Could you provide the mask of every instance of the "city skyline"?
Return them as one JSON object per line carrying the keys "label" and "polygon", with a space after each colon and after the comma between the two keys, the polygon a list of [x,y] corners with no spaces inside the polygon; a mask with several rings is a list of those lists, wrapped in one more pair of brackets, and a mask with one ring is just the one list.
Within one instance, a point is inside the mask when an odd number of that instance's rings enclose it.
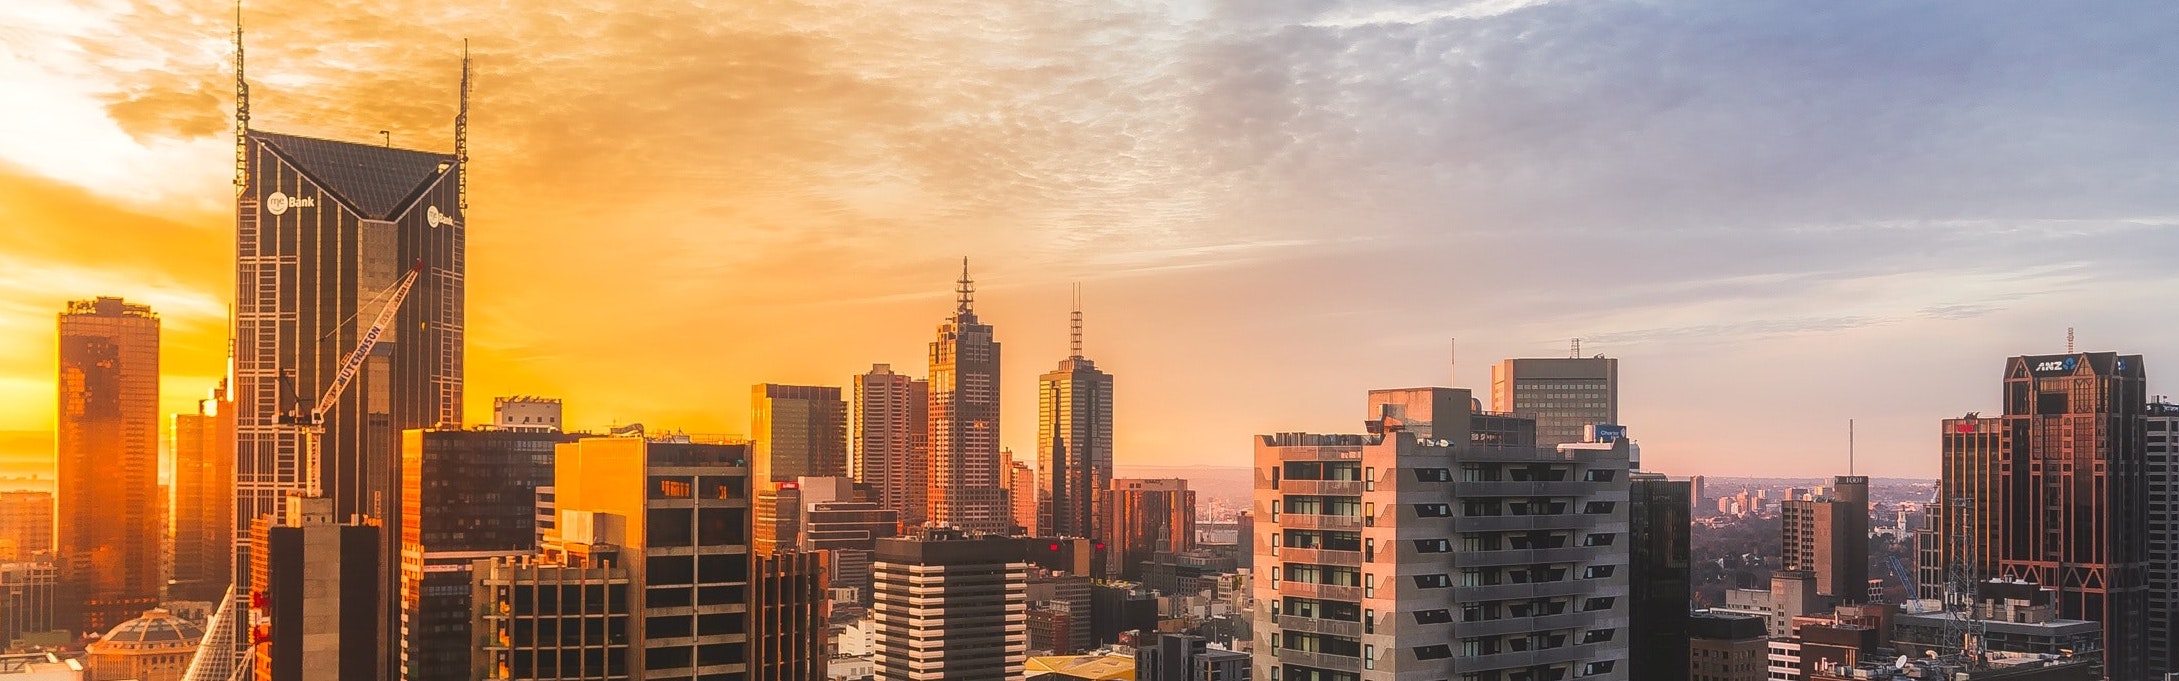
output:
{"label": "city skyline", "polygon": [[[2154,394],[2178,392],[2154,367],[2179,360],[2167,321],[2135,313],[2171,275],[2159,260],[2175,205],[2159,173],[2179,137],[2156,122],[2173,97],[2148,66],[2177,48],[2148,39],[2172,10],[2144,6],[2117,20],[2054,9],[1893,8],[1853,2],[1809,14],[1769,4],[1703,8],[1530,2],[1433,10],[1394,2],[1311,11],[1279,7],[1128,5],[1102,17],[1067,6],[1005,13],[967,5],[625,13],[604,2],[572,11],[595,22],[548,64],[516,59],[572,25],[459,8],[392,3],[337,25],[317,9],[249,8],[261,128],[448,151],[461,34],[472,36],[478,61],[473,301],[466,420],[481,423],[493,394],[566,397],[577,428],[638,421],[700,432],[737,431],[751,383],[841,385],[873,362],[911,367],[960,251],[977,261],[981,309],[1021,358],[1055,357],[1064,346],[1064,284],[1081,280],[1099,317],[1099,363],[1131,378],[1118,408],[1115,457],[1122,466],[1177,460],[1245,466],[1250,436],[1289,426],[1343,432],[1346,394],[1382,384],[1485,388],[1488,364],[1509,357],[1560,357],[1569,337],[1623,362],[1622,417],[1653,468],[1667,473],[1825,475],[1844,472],[1847,418],[1858,422],[1859,474],[1935,477],[1934,419],[1998,407],[1998,357],[2061,352],[2066,327],[2078,328],[2080,348],[2144,353]],[[63,301],[108,295],[151,304],[166,320],[161,414],[185,413],[224,374],[230,270],[223,9],[209,5],[113,17],[92,9],[0,8],[10,41],[0,73],[15,101],[0,124],[54,133],[0,140],[0,218],[15,226],[0,241],[0,431],[51,432],[53,347],[39,326]],[[1815,39],[1746,54],[1699,46],[1688,19],[1729,36],[1772,41],[1781,25],[1855,45],[1867,60],[1839,56]],[[1035,362],[1004,375],[1006,448],[1032,452]],[[652,51],[684,49],[699,72],[749,62],[736,78],[687,89],[683,66],[638,67]],[[1112,56],[1082,70],[1077,93],[1028,74],[1055,54]],[[1666,58],[1678,76],[1619,65],[1582,73],[1577,59],[1629,54]],[[1494,67],[1455,77],[1401,81],[1448,54]],[[1288,87],[1262,92],[1219,72],[1251,62]],[[1493,291],[1487,297],[1391,295],[1428,286]],[[1614,126],[1536,116],[1554,108],[1595,113]],[[1963,24],[1998,38],[1973,46],[1941,32]],[[1327,90],[1308,74],[1355,74],[1348,90]],[[416,95],[378,100],[364,91],[402,82]],[[1555,277],[1536,276],[1511,252],[1549,260]],[[1083,120],[1000,131],[988,121]],[[552,137],[569,128],[618,131],[583,141]],[[1096,21],[1138,30],[1121,37],[1081,30]],[[706,31],[730,26],[749,40],[720,45]],[[1463,339],[1459,376],[1447,371],[1451,338]],[[1348,96],[1382,115],[1365,118],[1336,104]],[[1685,183],[1656,186],[1653,160]],[[830,95],[797,90],[793,82],[831,83]],[[581,323],[607,309],[617,324]],[[722,338],[726,326],[768,330]]]}

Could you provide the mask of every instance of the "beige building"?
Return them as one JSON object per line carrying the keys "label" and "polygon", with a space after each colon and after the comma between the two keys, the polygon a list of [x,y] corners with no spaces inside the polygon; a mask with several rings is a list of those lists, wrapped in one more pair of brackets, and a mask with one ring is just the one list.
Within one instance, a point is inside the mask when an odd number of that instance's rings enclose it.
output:
{"label": "beige building", "polygon": [[1585,427],[1600,424],[1617,424],[1617,360],[1599,356],[1591,358],[1533,358],[1507,359],[1492,367],[1491,410],[1535,419],[1537,445],[1548,448],[1561,444],[1583,442]]}
{"label": "beige building", "polygon": [[198,626],[163,609],[152,609],[138,618],[118,625],[86,648],[86,681],[178,681],[192,658],[204,633]]}

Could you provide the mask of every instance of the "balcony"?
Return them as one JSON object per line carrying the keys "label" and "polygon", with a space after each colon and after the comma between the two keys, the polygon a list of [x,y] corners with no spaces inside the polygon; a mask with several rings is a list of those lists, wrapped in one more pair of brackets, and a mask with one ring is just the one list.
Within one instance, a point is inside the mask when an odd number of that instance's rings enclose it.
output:
{"label": "balcony", "polygon": [[1362,635],[1362,623],[1354,622],[1313,618],[1290,615],[1279,615],[1275,624],[1284,631],[1326,634],[1355,638]]}
{"label": "balcony", "polygon": [[1486,497],[1583,497],[1594,491],[1596,483],[1576,481],[1463,481],[1454,483],[1454,493],[1457,498]]}
{"label": "balcony", "polygon": [[1599,587],[1606,585],[1596,580],[1569,579],[1556,582],[1511,583],[1482,586],[1455,586],[1457,599],[1461,602],[1540,598],[1560,596],[1573,596],[1590,594]]}
{"label": "balcony", "polygon": [[1276,648],[1273,655],[1282,663],[1301,665],[1327,670],[1357,672],[1361,671],[1361,658],[1280,648]]}
{"label": "balcony", "polygon": [[1290,494],[1336,496],[1360,496],[1364,491],[1364,483],[1360,481],[1312,480],[1288,479],[1282,482],[1281,491]]}
{"label": "balcony", "polygon": [[1454,520],[1454,530],[1461,532],[1479,532],[1568,529],[1589,529],[1614,520],[1614,516],[1603,514],[1589,515],[1574,513],[1556,515],[1457,516]]}
{"label": "balcony", "polygon": [[[1509,634],[1548,631],[1587,626],[1593,613],[1568,612],[1563,614],[1526,617],[1511,617],[1494,620],[1486,620],[1458,623],[1462,637],[1497,636]],[[1579,606],[1579,602],[1570,604],[1570,607]]]}
{"label": "balcony", "polygon": [[1565,547],[1549,549],[1512,549],[1496,551],[1462,551],[1456,560],[1461,567],[1474,567],[1524,565],[1554,563],[1573,563],[1587,560],[1594,556],[1602,547]]}
{"label": "balcony", "polygon": [[1287,580],[1276,583],[1276,590],[1283,595],[1353,602],[1359,602],[1362,598],[1363,588],[1358,586],[1342,586],[1301,582]]}
{"label": "balcony", "polygon": [[1358,566],[1362,564],[1362,555],[1360,551],[1348,551],[1321,549],[1309,549],[1282,547],[1275,549],[1275,554],[1283,561],[1335,565]]}
{"label": "balcony", "polygon": [[1288,529],[1301,529],[1359,531],[1363,526],[1362,518],[1358,516],[1344,516],[1286,513],[1280,515],[1279,526]]}

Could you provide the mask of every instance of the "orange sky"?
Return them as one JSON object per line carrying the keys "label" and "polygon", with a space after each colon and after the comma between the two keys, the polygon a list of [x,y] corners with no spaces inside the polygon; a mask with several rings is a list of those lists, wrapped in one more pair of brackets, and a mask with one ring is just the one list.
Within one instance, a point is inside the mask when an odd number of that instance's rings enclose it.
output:
{"label": "orange sky", "polygon": [[[1295,3],[1195,0],[1070,3],[592,0],[545,5],[401,0],[254,3],[247,13],[255,127],[279,132],[449,150],[461,38],[476,54],[469,290],[469,416],[481,421],[494,394],[565,397],[573,424],[642,423],[701,432],[742,432],[752,382],[841,384],[876,361],[919,373],[963,255],[973,259],[980,312],[1006,346],[1005,445],[1033,452],[1035,377],[1065,355],[1068,284],[1085,283],[1089,356],[1118,377],[1118,457],[1122,463],[1245,463],[1253,432],[1357,429],[1363,389],[1447,383],[1447,339],[1461,337],[1459,385],[1482,387],[1496,358],[1561,355],[1569,336],[1623,359],[1624,414],[1654,467],[1675,473],[1839,473],[1846,418],[1859,418],[1865,473],[1931,475],[1935,418],[1992,407],[2004,355],[2055,350],[2067,324],[2082,326],[2085,345],[2160,356],[2174,329],[2126,311],[2173,278],[2167,263],[2137,257],[2172,237],[2171,135],[2157,118],[2171,88],[2092,44],[2172,49],[2117,20],[2068,42],[2037,31],[2067,17],[1974,15],[1990,33],[2046,36],[2012,56],[1930,39],[1957,16],[1892,16],[1882,3],[1842,3],[1830,15],[1748,6],[1527,1]],[[184,411],[220,374],[231,279],[230,4],[206,0],[118,0],[0,6],[0,431],[51,428],[54,316],[65,300],[112,294],[153,305],[165,319],[166,408]],[[2111,78],[2057,93],[2041,69],[2101,68]],[[1776,37],[1808,32],[1855,46],[1848,54]]]}

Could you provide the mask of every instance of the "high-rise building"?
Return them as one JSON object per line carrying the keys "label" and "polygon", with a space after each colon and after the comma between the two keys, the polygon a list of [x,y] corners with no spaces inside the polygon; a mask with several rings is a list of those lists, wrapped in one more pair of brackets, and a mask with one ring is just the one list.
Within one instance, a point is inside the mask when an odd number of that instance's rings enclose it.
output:
{"label": "high-rise building", "polygon": [[929,530],[917,537],[878,539],[874,567],[875,668],[878,681],[1007,681],[1022,678],[1027,657],[1027,574],[1023,539],[992,537],[971,538],[955,530]]}
{"label": "high-rise building", "polygon": [[1692,600],[1691,523],[1690,482],[1670,480],[1660,474],[1635,472],[1630,475],[1629,647],[1629,681],[1675,681],[1689,678],[1689,616]]}
{"label": "high-rise building", "polygon": [[844,476],[848,474],[847,439],[847,406],[838,387],[760,384],[753,387],[751,405],[752,468],[760,484],[791,482],[800,477]]}
{"label": "high-rise building", "polygon": [[54,497],[50,492],[24,490],[0,491],[0,562],[28,561],[37,554],[53,551],[54,518]]}
{"label": "high-rise building", "polygon": [[1048,536],[1100,537],[1096,525],[1099,519],[1098,496],[1110,486],[1113,475],[1113,378],[1083,355],[1081,313],[1078,300],[1072,315],[1070,354],[1055,369],[1039,377],[1038,493],[1041,498],[1040,519],[1033,532]]}
{"label": "high-rise building", "polygon": [[480,559],[473,564],[471,601],[481,606],[474,608],[467,643],[474,649],[465,679],[545,681],[590,681],[631,679],[630,650],[638,643],[629,636],[639,615],[634,604],[638,587],[613,547],[587,547],[548,558],[530,557]]}
{"label": "high-rise building", "polygon": [[1186,479],[1116,479],[1103,494],[1101,528],[1105,536],[1097,538],[1108,546],[1104,573],[1109,577],[1133,581],[1142,580],[1142,563],[1161,553],[1182,553],[1195,549],[1195,492],[1188,488]]}
{"label": "high-rise building", "polygon": [[64,596],[63,626],[80,633],[101,633],[158,605],[163,583],[163,500],[158,493],[160,318],[147,306],[104,297],[70,303],[59,316],[59,411],[57,441],[56,544]]}
{"label": "high-rise building", "polygon": [[1036,471],[1029,466],[1027,462],[1016,459],[1010,449],[1002,452],[1005,473],[1003,480],[1013,531],[1009,533],[1020,536],[1036,536],[1041,523],[1049,521],[1040,517],[1046,507],[1041,502]]}
{"label": "high-rise building", "polygon": [[563,401],[559,399],[530,396],[515,396],[511,397],[495,397],[493,404],[493,426],[502,430],[522,432],[560,432],[566,430],[563,418]]}
{"label": "high-rise building", "polygon": [[[757,490],[751,510],[754,519],[751,543],[753,550],[759,553],[794,549],[798,546],[803,506],[798,482],[775,483],[759,480],[755,483]],[[752,478],[759,478],[758,474],[752,473]]]}
{"label": "high-rise building", "polygon": [[466,681],[471,666],[471,569],[477,560],[534,555],[538,550],[535,501],[537,488],[554,484],[554,448],[577,437],[538,427],[530,430],[411,430],[404,433],[401,470],[404,502],[400,535],[403,552],[400,593],[400,678],[410,681]]}
{"label": "high-rise building", "polygon": [[754,671],[749,648],[752,576],[749,450],[747,444],[710,444],[628,437],[587,437],[557,447],[555,491],[564,542],[617,547],[634,583],[630,637],[629,668],[644,670],[645,678],[725,678]]}
{"label": "high-rise building", "polygon": [[1255,679],[1628,678],[1629,616],[1629,441],[1565,444],[1555,450],[1536,446],[1534,420],[1480,411],[1466,389],[1422,388],[1369,392],[1366,435],[1283,434],[1258,436],[1255,459],[1256,550]]}
{"label": "high-rise building", "polygon": [[928,444],[929,382],[894,373],[888,364],[875,364],[870,372],[854,378],[853,442],[852,477],[872,489],[877,503],[901,513],[901,521],[911,526],[921,526],[927,518],[929,467]]}
{"label": "high-rise building", "polygon": [[1705,476],[1697,475],[1689,477],[1692,510],[1698,515],[1702,515],[1705,507],[1704,502],[1708,499],[1705,488],[1706,480]]}
{"label": "high-rise building", "polygon": [[1691,616],[1689,621],[1690,645],[1688,681],[1764,681],[1767,677],[1767,627],[1760,617],[1707,613],[1699,613]]}
{"label": "high-rise building", "polygon": [[2104,623],[2104,672],[2114,679],[2142,678],[2148,670],[2149,571],[2149,484],[2145,448],[2146,374],[2141,356],[2103,352],[2009,358],[2005,363],[2001,418],[1963,417],[1942,423],[1942,474],[1934,522],[1940,533],[1968,532],[1962,543],[1971,554],[1962,556],[1944,539],[1943,564],[1969,568],[1979,577],[2016,578],[2058,589],[2058,617]]}
{"label": "high-rise building", "polygon": [[206,399],[199,400],[195,414],[175,414],[172,423],[174,466],[171,498],[172,574],[167,596],[172,600],[219,602],[233,582],[233,476],[234,410],[224,382]]}
{"label": "high-rise building", "polygon": [[856,499],[851,484],[844,478],[804,478],[799,481],[803,506],[799,548],[808,551],[825,551],[831,554],[830,585],[835,588],[854,588],[859,602],[866,604],[871,600],[871,562],[876,540],[898,536],[900,513],[874,502]]}
{"label": "high-rise building", "polygon": [[1867,476],[1838,476],[1827,497],[1781,501],[1782,562],[1786,570],[1809,570],[1816,574],[1818,593],[1842,602],[1859,602],[1867,599],[1869,518],[1868,481]]}
{"label": "high-rise building", "polygon": [[760,551],[752,555],[752,577],[748,647],[750,660],[748,678],[752,681],[800,681],[826,678],[828,623],[827,612],[827,552],[803,551],[791,547],[778,551]]}
{"label": "high-rise building", "polygon": [[1586,426],[1619,423],[1617,408],[1617,360],[1600,356],[1590,358],[1533,358],[1505,359],[1492,368],[1492,410],[1531,418],[1536,421],[1537,444],[1547,448],[1560,444],[1584,441]]}
{"label": "high-rise building", "polygon": [[290,495],[288,512],[262,516],[252,529],[258,550],[252,553],[249,606],[252,614],[247,641],[253,652],[254,678],[260,681],[378,681],[388,645],[382,635],[382,598],[377,560],[382,535],[380,526],[335,522],[332,499]]}
{"label": "high-rise building", "polygon": [[46,560],[0,563],[0,650],[12,649],[14,642],[28,635],[47,633],[61,624],[57,618],[59,595],[59,569],[47,556],[43,556]]}
{"label": "high-rise building", "polygon": [[1728,589],[1725,594],[1726,604],[1710,608],[1713,613],[1756,617],[1764,620],[1769,636],[1778,640],[1792,637],[1794,618],[1828,611],[1835,603],[1816,593],[1816,579],[1813,571],[1799,570],[1777,570],[1772,573],[1770,587],[1766,589]]}
{"label": "high-rise building", "polygon": [[973,285],[964,262],[956,313],[937,329],[937,338],[930,345],[928,432],[929,453],[928,522],[974,533],[1006,534],[1012,526],[1001,483],[1000,437],[1001,345],[995,340],[992,326],[980,322],[973,310]]}
{"label": "high-rise building", "polygon": [[2179,673],[2179,405],[2158,400],[2148,406],[2146,420],[2146,477],[2148,481],[2148,537],[2150,612],[2147,619],[2148,667],[2152,675]]}
{"label": "high-rise building", "polygon": [[1211,648],[1203,637],[1174,633],[1160,633],[1135,649],[1135,681],[1249,681],[1251,669],[1248,655],[1231,651]]}

